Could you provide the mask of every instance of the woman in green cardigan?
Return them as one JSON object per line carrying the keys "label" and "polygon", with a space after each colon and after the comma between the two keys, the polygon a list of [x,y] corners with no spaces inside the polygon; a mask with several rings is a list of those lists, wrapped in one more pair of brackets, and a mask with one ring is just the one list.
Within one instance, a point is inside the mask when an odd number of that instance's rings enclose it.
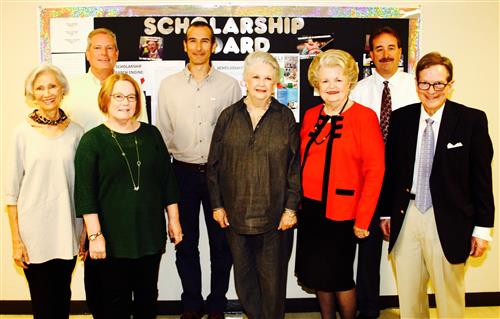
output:
{"label": "woman in green cardigan", "polygon": [[[169,154],[157,127],[136,120],[141,111],[140,89],[137,83],[127,74],[113,74],[104,81],[98,97],[98,103],[101,110],[108,118],[106,122],[84,134],[77,149],[75,161],[76,176],[75,187],[75,202],[77,216],[83,216],[89,241],[89,256],[96,264],[103,289],[102,302],[107,318],[130,318],[130,314],[137,318],[154,318],[156,314],[156,303],[158,295],[157,283],[161,256],[165,250],[167,234],[175,245],[183,239],[178,213],[178,192],[175,177],[171,167]],[[165,209],[168,215],[168,228],[166,224]]]}

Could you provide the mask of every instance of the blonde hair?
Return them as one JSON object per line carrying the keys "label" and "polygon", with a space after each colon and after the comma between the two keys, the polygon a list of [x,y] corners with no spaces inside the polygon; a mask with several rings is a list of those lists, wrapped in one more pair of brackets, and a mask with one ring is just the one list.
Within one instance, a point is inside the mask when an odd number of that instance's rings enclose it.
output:
{"label": "blonde hair", "polygon": [[97,28],[99,29],[95,29],[88,34],[87,41],[87,51],[89,50],[92,44],[92,37],[99,34],[104,34],[109,35],[113,40],[116,51],[117,49],[118,51],[117,40],[115,33],[110,30],[106,28]]}
{"label": "blonde hair", "polygon": [[54,65],[46,62],[41,64],[35,68],[30,72],[25,80],[24,94],[27,104],[34,107],[34,90],[33,85],[38,76],[43,73],[50,72],[55,76],[56,80],[62,87],[63,97],[69,93],[69,87],[68,80],[60,69]]}
{"label": "blonde hair", "polygon": [[131,83],[134,87],[135,93],[137,100],[135,106],[134,118],[137,119],[139,116],[142,109],[141,89],[136,81],[129,75],[125,73],[116,73],[109,76],[102,84],[100,91],[98,95],[98,102],[99,108],[104,114],[108,114],[108,109],[110,102],[112,93],[116,82],[121,81],[127,81]]}
{"label": "blonde hair", "polygon": [[347,78],[350,84],[350,89],[352,89],[355,85],[357,83],[359,71],[358,66],[356,62],[352,56],[348,52],[341,50],[335,49],[331,49],[320,53],[314,58],[309,67],[308,72],[308,78],[309,82],[313,87],[317,88],[319,84],[319,71],[321,67],[332,67],[339,66],[343,71],[343,73]]}

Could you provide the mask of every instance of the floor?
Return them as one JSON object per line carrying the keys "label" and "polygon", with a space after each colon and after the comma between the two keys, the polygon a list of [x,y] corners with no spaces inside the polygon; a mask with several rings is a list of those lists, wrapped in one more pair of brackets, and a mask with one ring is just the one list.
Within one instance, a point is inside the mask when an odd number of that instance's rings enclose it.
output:
{"label": "floor", "polygon": [[[483,318],[494,319],[500,319],[500,307],[467,307],[465,314],[465,318],[470,319],[479,319]],[[321,319],[319,313],[291,313],[286,315],[286,319]],[[380,319],[399,319],[399,313],[398,309],[386,309],[381,312]],[[33,317],[29,315],[0,315],[0,319],[26,319]],[[71,315],[70,319],[91,319],[91,315]],[[245,318],[240,314],[229,314],[225,316],[228,319],[238,319]],[[180,316],[159,316],[158,319],[176,319]],[[431,318],[437,318],[435,309],[431,309]]]}

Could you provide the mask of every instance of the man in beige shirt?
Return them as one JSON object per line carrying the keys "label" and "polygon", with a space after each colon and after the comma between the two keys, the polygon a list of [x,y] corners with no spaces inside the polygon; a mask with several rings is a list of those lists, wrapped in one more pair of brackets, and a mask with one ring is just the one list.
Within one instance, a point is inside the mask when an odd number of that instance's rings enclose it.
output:
{"label": "man in beige shirt", "polygon": [[[164,79],[160,85],[157,116],[159,128],[173,158],[173,165],[179,185],[180,195],[180,220],[184,235],[182,243],[177,246],[176,255],[176,264],[183,288],[182,298],[183,308],[182,319],[199,319],[207,312],[209,319],[223,318],[227,303],[225,295],[227,291],[232,260],[224,231],[213,219],[206,179],[206,166],[212,133],[218,117],[222,110],[241,98],[241,90],[237,81],[231,77],[211,67],[210,58],[216,47],[214,34],[210,25],[199,20],[191,24],[187,31],[183,44],[189,60],[185,69]],[[200,202],[203,206],[209,240],[211,267],[211,289],[205,304],[202,296],[200,259],[198,247]]]}

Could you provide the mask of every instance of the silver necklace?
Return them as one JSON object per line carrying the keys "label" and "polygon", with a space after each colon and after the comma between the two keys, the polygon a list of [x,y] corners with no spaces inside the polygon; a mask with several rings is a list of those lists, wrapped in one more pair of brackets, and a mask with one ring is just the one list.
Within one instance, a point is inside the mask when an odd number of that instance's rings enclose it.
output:
{"label": "silver necklace", "polygon": [[[251,119],[252,125],[254,129],[260,121],[261,119],[267,111],[271,103],[271,98],[266,102],[266,106],[262,109],[260,109],[256,108],[253,104],[251,104],[247,96],[244,100],[244,102],[247,107],[247,111],[249,114]],[[248,107],[251,106],[250,108]]]}
{"label": "silver necklace", "polygon": [[140,188],[140,169],[141,163],[139,155],[138,144],[136,137],[134,135],[134,139],[137,157],[137,163],[136,161],[137,169],[137,186],[134,179],[129,161],[122,147],[118,141],[115,132],[112,130],[110,130],[112,138],[114,139],[121,152],[122,157],[124,158],[128,168],[131,180],[132,180],[133,188],[134,191],[138,191]]}

